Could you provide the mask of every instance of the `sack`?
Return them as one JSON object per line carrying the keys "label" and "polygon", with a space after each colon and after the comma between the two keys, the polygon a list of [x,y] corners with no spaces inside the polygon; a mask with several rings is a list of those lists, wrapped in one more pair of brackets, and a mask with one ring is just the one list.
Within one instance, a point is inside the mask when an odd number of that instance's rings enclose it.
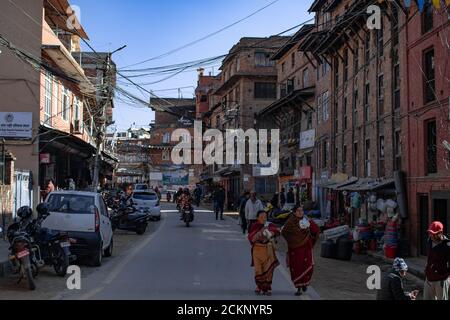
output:
{"label": "sack", "polygon": [[287,253],[288,251],[288,246],[287,242],[284,237],[280,236],[273,239],[273,243],[275,250],[281,253]]}

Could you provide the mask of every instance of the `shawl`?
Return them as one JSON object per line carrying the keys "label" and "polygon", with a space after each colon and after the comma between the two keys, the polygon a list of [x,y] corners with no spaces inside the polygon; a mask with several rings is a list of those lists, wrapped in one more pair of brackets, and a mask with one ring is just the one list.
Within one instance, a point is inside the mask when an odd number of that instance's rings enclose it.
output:
{"label": "shawl", "polygon": [[296,215],[291,215],[283,228],[282,233],[283,236],[286,240],[290,249],[294,249],[305,246],[310,240],[314,240],[311,234],[311,229],[300,229],[299,223],[301,219],[295,216]]}

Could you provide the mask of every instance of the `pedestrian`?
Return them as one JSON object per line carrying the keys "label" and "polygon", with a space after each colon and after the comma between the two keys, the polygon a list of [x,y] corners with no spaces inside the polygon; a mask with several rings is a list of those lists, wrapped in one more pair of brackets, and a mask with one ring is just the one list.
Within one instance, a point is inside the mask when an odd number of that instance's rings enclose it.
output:
{"label": "pedestrian", "polygon": [[280,204],[280,208],[283,209],[284,209],[286,202],[286,192],[285,188],[282,188],[281,190],[279,202]]}
{"label": "pedestrian", "polygon": [[404,260],[400,258],[396,258],[393,264],[391,272],[386,275],[383,279],[381,285],[381,289],[377,291],[377,300],[383,300],[387,301],[396,300],[416,300],[419,292],[417,290],[410,293],[406,291],[405,293],[403,280],[406,278],[408,267]]}
{"label": "pedestrian", "polygon": [[56,189],[55,183],[53,179],[48,179],[46,182],[43,196],[43,200],[45,201],[49,194],[55,191]]}
{"label": "pedestrian", "polygon": [[280,197],[278,193],[275,193],[270,202],[270,203],[274,209],[274,210],[278,210],[279,208],[279,199]]}
{"label": "pedestrian", "polygon": [[287,194],[286,200],[286,204],[290,210],[296,206],[295,203],[295,196],[293,188],[289,188],[289,190]]}
{"label": "pedestrian", "polygon": [[194,195],[197,208],[198,207],[200,207],[201,199],[202,195],[202,191],[199,185],[197,185],[195,190],[194,191]]}
{"label": "pedestrian", "polygon": [[296,295],[299,296],[304,292],[306,292],[311,281],[314,269],[313,248],[319,237],[320,230],[316,223],[305,216],[304,210],[308,210],[309,203],[303,207],[295,207],[292,214],[289,218],[282,230],[282,235],[285,239],[288,245],[287,264],[290,270],[292,281],[297,289]]}
{"label": "pedestrian", "polygon": [[225,199],[225,190],[223,186],[220,186],[216,191],[214,195],[214,209],[216,217],[216,221],[217,219],[218,221],[220,216],[220,220],[224,220],[223,215],[224,211]]}
{"label": "pedestrian", "polygon": [[255,273],[255,280],[257,288],[254,292],[258,295],[263,294],[269,296],[272,294],[272,285],[274,270],[279,264],[273,243],[273,239],[281,233],[274,224],[267,222],[267,213],[264,211],[259,211],[256,216],[257,220],[252,226],[249,232],[248,238],[252,246],[252,267],[254,267]]}
{"label": "pedestrian", "polygon": [[429,235],[428,246],[428,256],[426,270],[426,279],[424,287],[424,300],[449,300],[450,276],[450,241],[444,234],[444,225],[440,222],[436,221],[431,224],[428,231]]}
{"label": "pedestrian", "polygon": [[241,223],[241,227],[244,235],[245,233],[246,235],[248,225],[247,222],[245,214],[245,210],[246,204],[248,200],[250,197],[250,192],[246,191],[247,192],[244,192],[240,199],[239,206],[239,212]]}
{"label": "pedestrian", "polygon": [[261,201],[257,197],[257,195],[255,191],[251,192],[250,197],[247,202],[245,208],[245,217],[247,221],[248,227],[247,225],[248,230],[252,230],[251,229],[252,224],[256,222],[257,218],[257,213],[264,210],[264,207]]}
{"label": "pedestrian", "polygon": [[158,187],[157,186],[154,190],[157,195],[157,196],[159,200],[160,202],[162,197],[162,196],[160,191]]}

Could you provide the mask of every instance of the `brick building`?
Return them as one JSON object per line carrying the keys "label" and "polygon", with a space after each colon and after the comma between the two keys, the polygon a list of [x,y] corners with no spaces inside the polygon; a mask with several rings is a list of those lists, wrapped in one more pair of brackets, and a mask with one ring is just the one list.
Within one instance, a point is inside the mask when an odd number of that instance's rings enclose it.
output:
{"label": "brick building", "polygon": [[192,187],[199,182],[199,178],[202,172],[202,165],[175,165],[172,160],[171,155],[173,148],[179,143],[172,140],[172,135],[175,130],[180,129],[187,129],[193,141],[194,133],[194,120],[196,117],[196,108],[195,99],[154,99],[151,104],[157,107],[163,107],[171,112],[164,111],[158,108],[155,114],[155,123],[152,125],[150,142],[151,146],[150,154],[151,180],[151,184],[165,187],[171,189],[188,186]]}
{"label": "brick building", "polygon": [[[221,66],[220,83],[217,89],[211,94],[214,96],[213,100],[218,102],[210,106],[209,114],[211,127],[221,130],[234,129],[241,129],[245,131],[251,128],[255,128],[255,115],[277,99],[277,72],[275,62],[270,57],[290,38],[274,36],[267,38],[243,38],[233,47],[225,58]],[[235,163],[234,165],[214,166],[213,173],[216,181],[224,185],[227,191],[227,201],[231,207],[237,200],[242,191],[254,189],[260,194],[264,195],[273,193],[276,189],[276,177],[258,177],[258,170],[251,165]]]}
{"label": "brick building", "polygon": [[[314,123],[316,118],[315,111],[315,95],[316,73],[313,66],[303,52],[299,52],[299,46],[313,29],[315,25],[305,25],[276,52],[272,58],[276,63],[278,73],[277,84],[277,100],[258,114],[258,127],[265,129],[280,129],[280,167],[277,190],[280,191],[283,187],[287,190],[298,185],[303,185],[308,198],[312,199],[312,175],[300,175],[304,173],[311,173],[314,159],[314,138],[316,127]],[[309,142],[305,140],[301,141],[301,136],[310,137]]]}
{"label": "brick building", "polygon": [[[444,7],[438,10],[428,3],[422,13],[412,17],[405,31],[408,42],[405,69],[405,77],[409,80],[406,87],[404,118],[403,124],[404,154],[403,164],[407,174],[408,213],[410,217],[410,229],[412,253],[426,255],[426,247],[427,229],[430,221],[438,220],[444,223],[447,235],[449,233],[450,219],[450,146],[444,142],[450,142],[450,126],[449,101],[450,91],[449,84],[450,72],[449,68],[450,56],[450,46],[444,39],[448,39],[450,22],[448,11]],[[410,17],[414,13],[415,6],[412,7]]]}

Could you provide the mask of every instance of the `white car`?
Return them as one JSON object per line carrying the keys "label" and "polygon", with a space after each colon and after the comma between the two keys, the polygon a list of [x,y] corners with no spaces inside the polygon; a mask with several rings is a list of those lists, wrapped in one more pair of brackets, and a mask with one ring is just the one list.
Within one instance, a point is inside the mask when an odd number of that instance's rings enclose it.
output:
{"label": "white car", "polygon": [[157,195],[154,191],[149,190],[147,191],[136,191],[133,193],[132,200],[137,211],[148,213],[150,217],[150,219],[158,221],[161,219],[161,210],[160,203],[159,199]]}
{"label": "white car", "polygon": [[75,239],[76,242],[71,245],[71,253],[78,257],[88,256],[93,266],[101,266],[103,256],[110,257],[113,252],[113,233],[110,218],[106,204],[100,194],[90,192],[68,191],[58,191],[50,194],[46,200],[49,206],[50,215],[44,222],[42,226],[51,230],[56,231],[67,232],[70,238]]}
{"label": "white car", "polygon": [[151,190],[149,186],[146,184],[137,184],[134,186],[134,190],[137,191],[147,191]]}

